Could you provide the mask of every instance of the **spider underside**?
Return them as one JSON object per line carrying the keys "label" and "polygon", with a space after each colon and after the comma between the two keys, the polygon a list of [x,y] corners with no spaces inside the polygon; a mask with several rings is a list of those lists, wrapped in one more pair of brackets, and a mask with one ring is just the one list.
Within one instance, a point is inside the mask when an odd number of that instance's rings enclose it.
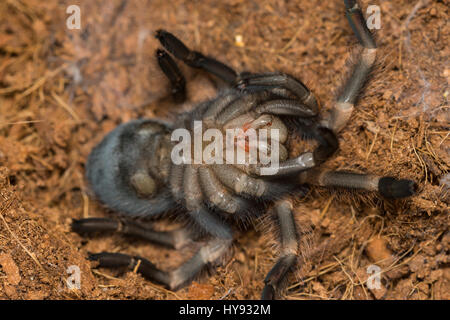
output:
{"label": "spider underside", "polygon": [[[221,62],[189,49],[177,38],[167,31],[159,30],[156,35],[164,49],[158,49],[156,53],[160,67],[171,83],[174,100],[179,102],[185,99],[185,79],[170,55],[192,67],[201,69],[212,74],[228,84],[228,88],[213,99],[200,104],[192,111],[181,115],[174,124],[152,119],[134,120],[119,126],[105,137],[92,151],[86,165],[86,175],[90,185],[97,198],[113,211],[122,214],[121,218],[90,218],[73,221],[72,229],[78,233],[115,232],[138,237],[178,250],[201,239],[205,242],[191,258],[172,271],[162,271],[145,258],[118,253],[104,252],[90,255],[89,259],[98,261],[98,267],[114,268],[123,267],[135,269],[146,278],[175,290],[187,284],[207,266],[217,264],[232,246],[235,231],[248,221],[271,213],[279,225],[281,254],[264,280],[263,299],[272,299],[276,297],[287,274],[298,264],[299,246],[299,233],[294,221],[292,204],[288,197],[303,195],[304,186],[311,185],[377,191],[385,198],[401,198],[411,196],[415,191],[414,181],[322,169],[320,165],[335,153],[338,148],[337,134],[348,122],[357,99],[375,61],[377,47],[356,0],[345,0],[347,18],[363,50],[330,113],[320,116],[316,99],[311,91],[298,79],[283,73],[238,73]],[[201,121],[203,129],[212,128],[221,131],[232,128],[277,129],[280,133],[275,142],[280,151],[278,172],[272,175],[264,175],[260,172],[264,165],[220,164],[199,163],[195,164],[175,164],[171,159],[171,151],[174,146],[170,136],[175,129],[183,128],[194,133],[196,121]],[[190,222],[189,226],[170,231],[157,231],[138,222],[135,218],[157,218],[168,212],[183,216]],[[316,141],[315,149],[292,158],[288,157],[288,140],[296,136]]]}

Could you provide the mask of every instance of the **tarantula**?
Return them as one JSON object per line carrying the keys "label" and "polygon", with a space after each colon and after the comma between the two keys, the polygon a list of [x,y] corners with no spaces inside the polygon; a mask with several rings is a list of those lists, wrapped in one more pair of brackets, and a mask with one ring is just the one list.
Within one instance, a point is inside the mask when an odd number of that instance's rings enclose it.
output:
{"label": "tarantula", "polygon": [[[122,214],[121,218],[91,218],[72,221],[72,229],[78,233],[115,232],[139,237],[177,250],[197,240],[201,230],[204,243],[191,258],[173,271],[164,272],[143,257],[107,252],[91,254],[88,259],[98,261],[98,267],[114,268],[127,267],[136,270],[146,278],[175,290],[187,284],[207,266],[217,263],[232,246],[234,234],[244,221],[260,217],[265,214],[272,214],[279,225],[280,235],[281,255],[264,280],[263,299],[275,298],[288,272],[296,265],[299,252],[299,233],[294,222],[292,205],[288,197],[302,195],[302,187],[313,185],[376,191],[386,198],[400,198],[414,195],[415,183],[409,180],[398,180],[394,178],[319,169],[320,165],[335,153],[338,148],[337,134],[349,120],[357,98],[369,74],[376,57],[376,43],[367,27],[361,10],[355,0],[344,0],[347,18],[363,50],[330,113],[324,116],[320,115],[317,101],[313,94],[300,80],[283,73],[238,73],[223,63],[190,49],[171,33],[160,29],[156,35],[164,49],[157,49],[158,64],[171,83],[174,97],[179,101],[185,98],[185,80],[171,55],[193,68],[199,68],[216,76],[228,84],[228,88],[214,99],[201,103],[193,111],[182,114],[174,124],[152,119],[134,120],[119,126],[105,137],[91,152],[86,165],[87,179],[99,200],[114,211]],[[171,136],[175,129],[182,128],[194,133],[198,120],[203,124],[203,129],[212,128],[222,132],[227,129],[277,129],[278,135],[271,143],[257,147],[266,151],[278,149],[279,170],[271,175],[261,174],[265,164],[222,164],[202,162],[196,163],[189,162],[175,163],[170,159],[174,146]],[[192,222],[187,226],[171,231],[157,231],[132,218],[158,218],[168,212],[174,212]],[[292,158],[288,158],[287,139],[296,136],[316,141],[315,149]],[[248,153],[244,140],[244,145],[235,144]],[[204,151],[205,145],[200,145],[200,151]]]}

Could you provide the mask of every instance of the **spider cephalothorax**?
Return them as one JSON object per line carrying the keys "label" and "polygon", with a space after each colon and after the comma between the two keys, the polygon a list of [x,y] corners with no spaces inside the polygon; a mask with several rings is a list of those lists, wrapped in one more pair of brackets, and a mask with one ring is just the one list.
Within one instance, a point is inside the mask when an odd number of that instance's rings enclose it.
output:
{"label": "spider cephalothorax", "polygon": [[[144,238],[151,241],[178,249],[198,240],[198,231],[202,231],[204,244],[193,257],[173,271],[165,272],[158,269],[145,258],[106,252],[91,255],[90,259],[98,261],[100,267],[134,267],[147,278],[174,289],[184,286],[205,267],[218,261],[231,247],[235,230],[243,224],[239,222],[259,217],[269,212],[275,216],[280,228],[281,256],[266,278],[262,298],[273,298],[289,270],[293,268],[297,261],[299,234],[296,229],[289,196],[299,195],[303,186],[316,185],[378,191],[385,197],[400,198],[413,195],[415,186],[412,181],[369,175],[321,170],[320,165],[338,149],[337,133],[347,124],[357,98],[375,60],[376,46],[356,1],[348,0],[345,4],[349,21],[364,50],[329,115],[320,115],[315,96],[301,81],[285,73],[239,74],[220,62],[189,49],[175,36],[160,29],[156,35],[166,51],[159,49],[157,55],[160,67],[171,81],[175,100],[183,100],[185,95],[185,80],[170,54],[192,67],[199,68],[211,73],[228,83],[229,87],[215,98],[199,105],[190,112],[183,114],[172,124],[150,119],[136,120],[121,125],[113,131],[92,151],[87,163],[87,179],[99,200],[115,211],[122,214],[122,219],[93,218],[74,221],[72,228],[79,233],[106,231],[115,231]],[[131,219],[134,217],[154,218],[168,212],[174,212],[187,218],[198,229],[184,228],[166,232],[156,231]],[[297,136],[316,141],[315,149],[290,157],[288,140]],[[200,140],[190,140],[183,145],[189,150],[176,160],[179,144],[173,139],[181,132],[188,133],[189,137],[200,135]],[[246,162],[237,162],[235,156],[226,157],[230,144],[233,150],[241,150]],[[264,132],[266,140],[258,139],[252,154],[249,131],[257,135]],[[270,155],[271,164],[276,163],[276,169],[267,175],[269,164],[262,161],[261,154]],[[231,140],[226,137],[229,130],[237,133]],[[216,142],[214,149],[204,141],[205,136],[207,141]]]}

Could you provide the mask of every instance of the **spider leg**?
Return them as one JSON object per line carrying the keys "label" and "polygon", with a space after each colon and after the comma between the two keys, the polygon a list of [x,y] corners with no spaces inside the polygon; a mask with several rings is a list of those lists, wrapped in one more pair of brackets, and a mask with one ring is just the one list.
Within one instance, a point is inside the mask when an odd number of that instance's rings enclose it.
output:
{"label": "spider leg", "polygon": [[172,34],[164,30],[158,30],[156,33],[156,37],[167,51],[174,55],[176,58],[181,60],[190,67],[202,69],[210,73],[215,75],[230,84],[234,82],[238,74],[234,70],[223,63],[209,57],[204,56],[202,53],[196,51],[192,51],[180,40]]}
{"label": "spider leg", "polygon": [[344,0],[345,5],[347,10],[346,14],[350,24],[356,36],[361,44],[366,48],[376,48],[376,44],[368,28],[365,20],[361,10],[356,0]]}
{"label": "spider leg", "polygon": [[184,188],[185,204],[191,218],[204,230],[215,237],[225,239],[232,239],[232,231],[230,227],[218,217],[210,213],[203,205],[203,196],[198,171],[198,167],[191,165],[186,167],[183,184]]}
{"label": "spider leg", "polygon": [[283,98],[293,99],[291,95],[284,96],[282,88],[299,99],[301,103],[301,107],[296,106],[305,112],[305,106],[308,109],[307,116],[314,116],[318,114],[318,105],[315,97],[311,91],[300,81],[289,75],[277,72],[276,73],[254,74],[249,74],[241,75],[234,86],[240,90],[252,91],[266,89],[271,90],[278,95],[282,95]]}
{"label": "spider leg", "polygon": [[197,252],[193,257],[170,273],[171,277],[171,281],[169,285],[170,289],[177,289],[184,285],[185,285],[207,266],[218,262],[226,253],[229,250],[232,243],[232,239],[222,239],[214,238],[209,241],[200,249]]}
{"label": "spider leg", "polygon": [[300,175],[300,182],[327,187],[339,187],[379,192],[383,197],[392,199],[408,197],[414,195],[417,187],[414,181],[406,179],[398,179],[391,177],[383,177],[367,174],[362,174],[340,171],[333,171],[311,170]]}
{"label": "spider leg", "polygon": [[359,94],[369,75],[376,58],[377,47],[371,33],[367,27],[366,22],[357,1],[353,0],[345,0],[346,13],[349,23],[353,30],[360,44],[364,49],[358,61],[352,71],[350,77],[345,84],[330,115],[329,119],[325,120],[325,125],[334,131],[339,132],[346,124],[350,117]]}
{"label": "spider leg", "polygon": [[292,205],[288,200],[282,200],[275,203],[274,211],[279,224],[280,230],[281,254],[277,261],[267,275],[264,281],[265,282],[265,286],[263,290],[261,299],[266,300],[275,298],[275,294],[280,288],[289,271],[292,269],[296,262],[298,253],[298,237],[293,216]]}
{"label": "spider leg", "polygon": [[159,49],[156,52],[156,56],[160,67],[163,72],[169,80],[171,84],[172,88],[172,95],[176,103],[177,102],[183,102],[186,98],[186,81],[184,76],[179,68],[175,62],[168,53],[163,50]]}
{"label": "spider leg", "polygon": [[262,179],[256,179],[248,175],[234,166],[226,164],[213,164],[211,166],[214,173],[221,182],[227,187],[232,190],[239,195],[247,195],[253,197],[260,197],[270,192],[270,184]]}
{"label": "spider leg", "polygon": [[144,227],[140,224],[130,220],[105,218],[87,218],[73,221],[71,226],[72,230],[80,234],[103,232],[115,232],[130,236],[138,237],[155,243],[176,249],[182,248],[191,242],[191,234],[186,229],[182,228],[171,231],[157,231]]}
{"label": "spider leg", "polygon": [[234,92],[227,92],[227,93],[218,97],[217,99],[213,100],[203,115],[203,121],[206,123],[215,123],[217,117],[225,108],[231,106],[234,101],[238,99],[240,95],[238,93]]}
{"label": "spider leg", "polygon": [[292,99],[274,99],[276,100],[271,100],[264,103],[258,106],[255,110],[258,113],[268,113],[276,115],[292,116],[299,117],[312,117],[317,115],[317,112],[313,111],[307,106],[296,100]]}
{"label": "spider leg", "polygon": [[[173,290],[182,286],[197,275],[204,267],[219,260],[226,252],[232,243],[233,237],[231,228],[220,219],[209,212],[202,204],[202,193],[198,178],[198,168],[195,166],[186,166],[182,173],[183,191],[186,207],[191,218],[205,231],[214,237],[201,247],[193,257],[173,271],[168,272],[162,271],[149,261],[143,258],[117,253],[110,253],[106,252],[90,255],[89,259],[99,261],[98,267],[116,268],[121,267],[126,267],[131,270],[135,270],[148,279],[155,282],[160,283]],[[104,229],[119,228],[110,221],[101,220],[93,221],[87,220],[84,230],[89,230],[89,223],[93,222]],[[138,226],[136,228],[130,228],[128,232],[140,235],[144,235],[150,238],[154,238],[155,234],[150,231],[144,230]],[[166,239],[162,239],[161,234],[155,236],[160,242],[169,241]]]}
{"label": "spider leg", "polygon": [[162,284],[167,286],[170,282],[170,275],[166,272],[160,270],[152,263],[146,259],[138,256],[133,256],[125,254],[120,253],[104,252],[100,252],[102,253],[89,254],[88,258],[89,260],[98,262],[97,268],[123,268],[125,267],[130,270],[135,270],[137,266],[137,271],[146,278],[154,282]]}
{"label": "spider leg", "polygon": [[232,214],[237,212],[241,212],[250,206],[245,200],[235,195],[228,191],[226,187],[220,182],[214,173],[211,168],[205,167],[199,167],[199,174],[200,182],[202,190],[209,202],[211,204],[224,211]]}
{"label": "spider leg", "polygon": [[[300,156],[286,160],[281,162],[275,166],[270,162],[270,166],[257,165],[254,171],[254,173],[261,176],[266,175],[274,177],[279,176],[283,176],[291,174],[298,173],[302,171],[310,169],[316,166],[313,153],[311,152],[304,152]],[[269,168],[273,168],[273,170],[269,170]]]}
{"label": "spider leg", "polygon": [[212,239],[199,249],[194,256],[174,270],[170,271],[163,271],[158,268],[148,260],[139,256],[133,256],[121,253],[103,252],[89,255],[88,259],[99,262],[96,268],[104,267],[105,268],[126,268],[137,272],[143,275],[146,279],[163,285],[171,290],[176,290],[183,286],[188,284],[200,272],[207,266],[216,262],[227,252],[232,242],[230,239]]}
{"label": "spider leg", "polygon": [[[186,284],[208,265],[217,262],[225,254],[232,244],[233,236],[232,229],[218,217],[210,213],[202,204],[203,199],[198,177],[198,168],[195,166],[187,166],[182,173],[183,188],[182,188],[185,199],[185,204],[191,218],[205,231],[214,237],[200,248],[193,257],[181,265],[177,269],[168,272],[160,270],[151,262],[141,257],[117,253],[104,252],[90,255],[88,259],[98,261],[98,267],[115,268],[119,268],[126,267],[130,270],[135,270],[140,273],[146,278],[152,281],[162,284],[172,290],[175,290]],[[89,225],[92,221],[94,225],[94,230],[101,228],[108,230],[118,228],[118,225],[113,223],[109,220],[101,220],[93,221],[87,220],[84,227],[79,229],[90,231],[88,230],[93,229]],[[157,237],[160,242],[170,242],[170,240],[162,239],[162,234],[155,235],[152,231],[144,230],[138,226],[131,225],[127,232],[151,238]],[[78,222],[78,225],[83,225],[83,223]]]}
{"label": "spider leg", "polygon": [[[297,173],[314,168],[322,163],[334,154],[334,152],[338,149],[339,143],[334,133],[326,127],[314,127],[313,132],[315,137],[319,143],[318,147],[312,152],[306,152],[295,158],[288,159],[279,163],[274,173],[268,174],[275,177],[278,176],[283,176]],[[253,173],[259,175],[263,175],[262,170],[268,167],[257,165]]]}
{"label": "spider leg", "polygon": [[256,92],[253,92],[249,94],[243,95],[236,99],[230,102],[222,111],[218,113],[215,122],[220,125],[223,125],[232,120],[248,112],[252,109],[256,107],[260,104],[266,101],[271,98],[271,93],[267,91],[260,91]]}

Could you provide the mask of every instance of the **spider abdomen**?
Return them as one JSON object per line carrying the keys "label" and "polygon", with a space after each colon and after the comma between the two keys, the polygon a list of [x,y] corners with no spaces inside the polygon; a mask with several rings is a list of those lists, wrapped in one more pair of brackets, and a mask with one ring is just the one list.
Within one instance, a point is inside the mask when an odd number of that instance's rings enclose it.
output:
{"label": "spider abdomen", "polygon": [[164,184],[164,179],[169,175],[170,165],[167,161],[169,156],[164,153],[167,140],[167,133],[171,132],[167,124],[153,120],[143,119],[128,122],[120,125],[106,136],[93,150],[89,156],[86,165],[86,176],[93,191],[99,200],[107,206],[117,212],[136,216],[151,215],[164,212],[170,209],[172,204],[169,193]]}

